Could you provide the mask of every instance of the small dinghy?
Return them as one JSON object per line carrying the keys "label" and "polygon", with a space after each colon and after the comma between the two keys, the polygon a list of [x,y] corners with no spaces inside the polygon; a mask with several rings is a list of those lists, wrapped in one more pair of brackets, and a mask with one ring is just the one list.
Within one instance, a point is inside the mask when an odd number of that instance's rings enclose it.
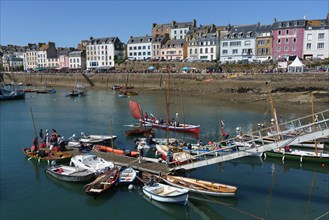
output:
{"label": "small dinghy", "polygon": [[130,184],[135,182],[137,174],[137,171],[135,170],[131,167],[128,167],[124,169],[120,172],[119,181],[122,184]]}
{"label": "small dinghy", "polygon": [[188,200],[188,190],[179,188],[160,183],[152,183],[147,185],[143,186],[143,193],[151,199],[158,201],[158,202],[171,203],[183,205],[186,205]]}

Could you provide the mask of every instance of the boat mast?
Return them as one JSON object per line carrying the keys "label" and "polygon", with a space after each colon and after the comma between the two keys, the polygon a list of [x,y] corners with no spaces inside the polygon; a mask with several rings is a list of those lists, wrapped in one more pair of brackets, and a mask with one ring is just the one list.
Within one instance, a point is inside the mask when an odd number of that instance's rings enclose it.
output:
{"label": "boat mast", "polygon": [[166,99],[166,103],[167,117],[167,129],[166,133],[167,141],[167,148],[169,145],[169,131],[170,117],[169,119],[170,111],[169,107],[170,105],[170,63],[167,67],[168,73],[168,90]]}
{"label": "boat mast", "polygon": [[271,106],[272,114],[274,122],[273,122],[276,129],[276,132],[275,141],[278,141],[279,139],[278,135],[279,131],[277,116],[276,110],[275,110],[272,98],[271,93],[269,95]]}
{"label": "boat mast", "polygon": [[[32,118],[33,125],[35,137],[35,138],[39,137],[37,135],[35,124],[34,118],[31,106],[30,105],[30,110]],[[38,138],[37,140],[37,144],[36,145],[38,146],[35,146],[37,152],[39,148],[38,145]]]}
{"label": "boat mast", "polygon": [[219,137],[221,143],[223,140],[223,128],[222,123],[220,117],[220,112],[218,109],[218,117],[220,128],[220,130]]}
{"label": "boat mast", "polygon": [[[314,97],[312,92],[311,93],[312,110],[312,115],[314,132],[318,131],[317,130],[315,123],[316,119],[315,120],[314,105]],[[315,151],[317,157],[318,155],[317,140],[316,138],[314,141],[315,147]]]}
{"label": "boat mast", "polygon": [[114,146],[113,142],[112,129],[112,121],[110,118],[109,126],[111,141],[112,153],[112,157],[114,166],[115,166],[114,153]]}

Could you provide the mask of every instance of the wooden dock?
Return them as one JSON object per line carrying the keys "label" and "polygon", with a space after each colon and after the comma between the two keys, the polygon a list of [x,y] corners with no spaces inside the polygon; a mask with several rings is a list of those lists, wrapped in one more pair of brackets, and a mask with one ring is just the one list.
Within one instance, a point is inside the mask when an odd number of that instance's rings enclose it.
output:
{"label": "wooden dock", "polygon": [[[158,175],[162,175],[170,173],[169,172],[169,171],[166,164],[160,163],[151,162],[145,161],[141,161],[143,162],[139,164],[138,157],[130,157],[128,156],[109,153],[101,152],[90,151],[90,153],[94,154],[104,159],[112,162],[120,166],[129,166],[129,165],[136,170],[141,171],[143,171]],[[75,155],[83,154],[76,149],[72,149],[74,150],[69,150],[65,152],[71,153]]]}

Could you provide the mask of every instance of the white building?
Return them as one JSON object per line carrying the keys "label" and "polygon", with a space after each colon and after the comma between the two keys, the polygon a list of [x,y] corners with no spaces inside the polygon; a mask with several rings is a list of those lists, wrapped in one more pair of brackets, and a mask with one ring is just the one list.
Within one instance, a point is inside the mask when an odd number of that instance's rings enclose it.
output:
{"label": "white building", "polygon": [[191,29],[196,27],[196,20],[194,19],[193,18],[192,22],[180,22],[172,21],[170,35],[170,39],[177,39],[177,40],[181,39],[185,39],[186,35],[190,29]]}
{"label": "white building", "polygon": [[24,70],[33,69],[37,68],[38,66],[38,58],[37,53],[39,52],[35,49],[37,48],[30,48],[24,53],[23,62]]}
{"label": "white building", "polygon": [[308,20],[306,24],[306,27],[304,33],[303,54],[303,59],[322,59],[329,58],[329,14],[327,18],[328,19],[314,20]]}
{"label": "white building", "polygon": [[78,69],[85,70],[86,68],[86,51],[74,51],[69,53],[69,68],[72,69]]}
{"label": "white building", "polygon": [[155,37],[150,36],[146,35],[146,36],[135,37],[131,36],[128,41],[127,44],[127,55],[128,59],[133,60],[142,60],[151,59],[153,55],[152,52],[152,43]]}
{"label": "white building", "polygon": [[189,43],[188,50],[188,57],[192,59],[203,60],[211,61],[216,60],[219,58],[219,38],[217,33],[210,33],[208,34],[203,34],[197,38],[196,39],[192,39]]}
{"label": "white building", "polygon": [[220,61],[225,63],[226,62],[230,63],[233,62],[251,62],[256,59],[255,52],[255,39],[256,41],[255,35],[256,29],[258,24],[256,25],[233,26],[230,32],[221,39],[221,50]]}
{"label": "white building", "polygon": [[88,70],[92,70],[111,69],[116,66],[115,65],[115,57],[122,59],[123,57],[123,45],[119,39],[118,37],[108,37],[110,38],[105,38],[91,39],[88,43],[86,47],[86,55],[87,59],[86,64]]}

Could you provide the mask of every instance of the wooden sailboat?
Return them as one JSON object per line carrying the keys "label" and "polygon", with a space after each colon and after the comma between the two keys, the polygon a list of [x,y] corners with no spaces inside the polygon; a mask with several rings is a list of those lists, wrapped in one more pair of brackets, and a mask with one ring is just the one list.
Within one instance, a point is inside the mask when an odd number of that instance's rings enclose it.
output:
{"label": "wooden sailboat", "polygon": [[[329,164],[329,153],[319,152],[317,146],[317,141],[315,138],[314,142],[315,150],[299,149],[293,149],[289,146],[285,146],[280,148],[278,148],[272,151],[266,152],[266,156],[270,156],[280,158],[283,160],[287,159],[292,160],[296,160],[302,162],[309,162],[316,163]],[[314,109],[313,98],[313,94],[311,94],[312,104],[312,108],[313,122],[314,126],[313,127],[313,131],[316,132],[315,118]],[[278,127],[277,124],[276,127]]]}
{"label": "wooden sailboat", "polygon": [[84,86],[82,84],[78,84],[77,76],[77,72],[75,75],[76,77],[75,84],[72,90],[64,95],[67,97],[78,97],[85,96],[86,94]]}

